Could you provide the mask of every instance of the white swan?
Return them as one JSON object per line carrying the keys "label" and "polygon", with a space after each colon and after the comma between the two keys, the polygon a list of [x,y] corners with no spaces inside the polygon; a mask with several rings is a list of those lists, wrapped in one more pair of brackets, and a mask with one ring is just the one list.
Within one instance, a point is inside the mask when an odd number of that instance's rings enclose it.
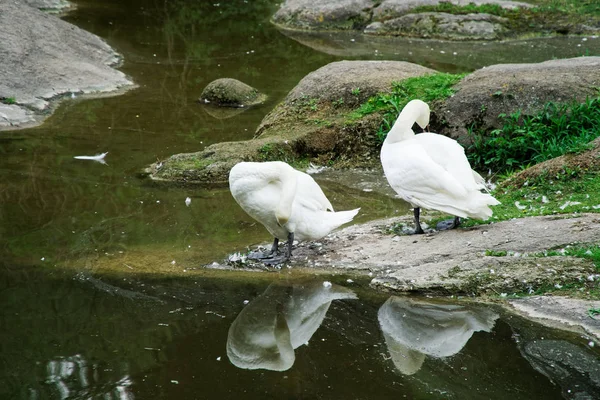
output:
{"label": "white swan", "polygon": [[[253,218],[264,225],[274,238],[271,254],[267,257],[259,258],[271,258],[270,263],[279,263],[290,258],[294,239],[301,240],[314,240],[323,237],[339,226],[352,220],[360,209],[355,209],[350,211],[334,212],[333,207],[319,186],[312,177],[305,173],[296,170],[284,162],[275,161],[271,162],[240,162],[231,169],[229,177],[230,190],[237,203]],[[287,239],[288,245],[287,252],[282,259],[273,258],[278,249],[278,244],[280,239]]]}
{"label": "white swan", "polygon": [[485,220],[492,216],[492,211],[489,206],[500,204],[492,195],[482,192],[485,188],[484,180],[479,174],[472,170],[461,145],[454,140],[439,134],[426,132],[415,135],[411,128],[415,122],[423,129],[428,125],[430,112],[428,104],[420,100],[412,100],[403,109],[383,143],[380,156],[385,175],[390,185],[402,198],[414,207],[415,233],[423,233],[419,220],[420,208],[434,209],[454,215],[454,221],[448,224],[438,224],[439,229],[455,228],[460,222],[459,217],[467,217]]}
{"label": "white swan", "polygon": [[259,296],[247,305],[236,318],[229,328],[226,347],[228,358],[235,366],[245,369],[265,369],[277,371],[285,371],[293,366],[295,359],[295,349],[307,343],[322,323],[333,299],[357,299],[352,290],[336,285],[325,285],[322,281],[303,284],[283,285],[274,282]]}

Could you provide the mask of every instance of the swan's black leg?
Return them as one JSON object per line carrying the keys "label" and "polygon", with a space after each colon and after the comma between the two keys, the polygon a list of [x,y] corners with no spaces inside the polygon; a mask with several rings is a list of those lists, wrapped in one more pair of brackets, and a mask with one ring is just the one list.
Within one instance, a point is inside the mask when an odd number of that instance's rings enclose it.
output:
{"label": "swan's black leg", "polygon": [[459,226],[460,224],[460,219],[457,215],[453,218],[455,219],[442,221],[437,224],[436,227],[437,230],[446,230],[453,229]]}
{"label": "swan's black leg", "polygon": [[278,250],[279,239],[278,238],[274,238],[274,241],[271,248],[270,256],[273,256],[277,254]]}
{"label": "swan's black leg", "polygon": [[419,207],[415,207],[413,211],[414,214],[415,226],[414,234],[423,234],[424,232],[420,224],[419,218],[420,216],[420,209]]}
{"label": "swan's black leg", "polygon": [[271,265],[276,265],[281,264],[287,261],[291,258],[293,242],[294,240],[294,232],[289,232],[287,240],[287,248],[285,254],[281,256],[277,257],[273,256],[262,260],[264,264]]}
{"label": "swan's black leg", "polygon": [[289,232],[287,240],[288,243],[286,244],[288,245],[286,257],[286,261],[290,259],[292,254],[292,247],[294,239],[294,234],[293,232]]}

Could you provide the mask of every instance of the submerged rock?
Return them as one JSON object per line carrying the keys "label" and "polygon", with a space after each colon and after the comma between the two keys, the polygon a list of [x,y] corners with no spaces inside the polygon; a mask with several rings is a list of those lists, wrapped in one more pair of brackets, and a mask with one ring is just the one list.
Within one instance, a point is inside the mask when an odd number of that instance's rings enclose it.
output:
{"label": "submerged rock", "polygon": [[238,80],[229,78],[220,78],[208,84],[203,91],[199,100],[205,103],[210,103],[215,106],[234,107],[246,107],[263,103],[266,99],[266,95],[262,94],[256,89]]}

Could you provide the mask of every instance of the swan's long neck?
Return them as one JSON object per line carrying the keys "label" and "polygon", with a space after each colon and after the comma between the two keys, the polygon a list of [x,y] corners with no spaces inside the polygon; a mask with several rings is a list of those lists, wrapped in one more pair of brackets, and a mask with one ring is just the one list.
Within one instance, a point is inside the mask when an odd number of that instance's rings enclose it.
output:
{"label": "swan's long neck", "polygon": [[400,142],[404,140],[409,139],[415,135],[412,129],[412,127],[416,119],[412,117],[409,118],[400,114],[400,115],[387,135],[385,142],[390,144]]}
{"label": "swan's long neck", "polygon": [[385,141],[390,144],[400,142],[404,140],[409,139],[415,135],[412,128],[416,121],[423,129],[429,123],[429,106],[421,100],[412,100],[404,107],[388,134]]}
{"label": "swan's long neck", "polygon": [[289,219],[291,215],[293,202],[296,195],[297,185],[297,178],[294,170],[290,167],[286,165],[287,168],[281,168],[279,172],[279,179],[281,183],[281,196],[275,214],[277,220],[280,225],[284,225]]}

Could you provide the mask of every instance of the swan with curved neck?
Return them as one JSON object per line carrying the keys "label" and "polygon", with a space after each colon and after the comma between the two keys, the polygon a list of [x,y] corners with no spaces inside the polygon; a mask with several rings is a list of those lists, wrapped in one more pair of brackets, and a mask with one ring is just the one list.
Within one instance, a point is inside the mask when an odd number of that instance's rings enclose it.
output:
{"label": "swan with curved neck", "polygon": [[404,107],[382,145],[381,160],[385,175],[390,185],[402,198],[414,207],[415,233],[424,233],[419,220],[420,208],[434,209],[454,215],[455,219],[438,224],[438,229],[456,228],[460,223],[460,217],[467,217],[485,220],[493,215],[489,206],[500,204],[491,194],[482,192],[485,188],[484,180],[478,173],[472,170],[461,145],[454,140],[442,135],[426,132],[415,135],[411,127],[416,123],[424,130],[429,122],[430,110],[428,105],[420,100],[412,100]]}
{"label": "swan with curved neck", "polygon": [[[242,162],[237,164],[231,169],[229,177],[230,190],[237,203],[253,218],[264,225],[274,238],[270,255],[257,257],[265,259],[271,264],[286,261],[291,257],[293,240],[314,240],[324,237],[333,230],[350,221],[358,213],[359,209],[347,211],[335,212],[331,204],[319,186],[310,175],[296,170],[284,162],[274,161],[272,162]],[[283,258],[276,258],[279,240],[287,240],[287,251]]]}

